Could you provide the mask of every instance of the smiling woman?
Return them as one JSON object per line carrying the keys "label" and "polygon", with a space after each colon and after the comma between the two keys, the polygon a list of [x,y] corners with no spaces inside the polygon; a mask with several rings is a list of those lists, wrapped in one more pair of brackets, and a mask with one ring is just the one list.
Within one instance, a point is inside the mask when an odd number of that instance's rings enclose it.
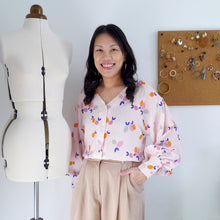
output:
{"label": "smiling woman", "polygon": [[[114,87],[118,87],[118,92],[123,89],[123,87],[127,86],[126,93],[126,97],[132,102],[134,98],[135,84],[134,76],[136,72],[136,61],[132,49],[129,44],[124,34],[118,26],[111,24],[109,25],[103,25],[97,28],[93,35],[90,45],[89,53],[87,61],[87,73],[85,79],[84,85],[85,97],[85,104],[89,104],[93,98],[95,93],[98,90],[104,90],[103,85],[104,80],[102,74],[105,69],[101,66],[99,66],[103,64],[98,63],[99,57],[104,57],[104,61],[105,68],[109,67],[112,71],[107,71],[106,75],[104,76],[107,80],[105,82],[105,88],[113,88],[112,84],[112,80],[107,79],[112,75],[110,74],[116,75],[114,81]],[[106,63],[106,58],[108,62],[110,61],[114,63]],[[114,65],[110,68],[112,64],[117,64],[116,68]],[[122,63],[117,60],[123,59]],[[100,95],[103,92],[99,91]],[[107,57],[106,56],[107,51],[108,52]],[[108,90],[108,95],[110,92]],[[107,74],[107,78],[105,77]]]}
{"label": "smiling woman", "polygon": [[[108,34],[107,33],[103,33],[98,36],[95,41],[94,50],[94,59],[95,65],[98,71],[102,76],[103,80],[103,82],[108,83],[105,81],[109,79],[113,80],[117,80],[120,79],[122,85],[124,83],[123,82],[121,78],[121,72],[122,66],[125,60],[125,55],[124,55],[116,41]],[[110,81],[107,82],[110,83]],[[107,86],[109,85],[104,85]]]}
{"label": "smiling woman", "polygon": [[103,33],[98,36],[95,41],[94,48],[94,62],[97,69],[97,70],[102,77],[103,80],[101,84],[97,89],[98,94],[101,96],[105,103],[108,103],[117,96],[120,92],[122,90],[126,87],[125,86],[121,77],[121,72],[123,64],[125,60],[125,55],[120,48],[118,44],[109,34],[105,33]]}
{"label": "smiling woman", "polygon": [[[126,219],[135,220],[144,220],[144,182],[151,176],[156,173],[162,175],[171,175],[173,168],[177,166],[180,161],[180,149],[179,136],[177,132],[177,127],[170,114],[165,102],[152,88],[141,81],[135,81],[134,76],[136,72],[136,61],[132,50],[124,34],[118,26],[110,24],[105,26],[103,25],[97,28],[91,40],[87,65],[87,73],[85,77],[84,87],[84,91],[79,97],[78,103],[75,109],[75,123],[77,126],[73,128],[73,144],[70,161],[69,172],[73,179],[73,185],[75,189],[72,206],[71,215],[71,220],[77,220],[81,219],[90,220],[122,220]],[[150,137],[153,143],[152,145],[146,146],[146,137]],[[79,181],[78,177],[80,171]]]}

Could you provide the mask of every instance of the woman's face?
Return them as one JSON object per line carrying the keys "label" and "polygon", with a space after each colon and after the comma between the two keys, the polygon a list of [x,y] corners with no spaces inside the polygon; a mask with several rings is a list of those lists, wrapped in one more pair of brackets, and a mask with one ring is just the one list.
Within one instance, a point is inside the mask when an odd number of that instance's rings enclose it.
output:
{"label": "woman's face", "polygon": [[124,60],[125,62],[125,57],[120,48],[118,44],[109,34],[105,33],[104,33],[97,36],[94,45],[94,49],[93,53],[94,61],[96,67],[99,73],[102,75],[103,79],[108,79],[112,78],[112,79],[119,76],[121,77],[121,71]]}

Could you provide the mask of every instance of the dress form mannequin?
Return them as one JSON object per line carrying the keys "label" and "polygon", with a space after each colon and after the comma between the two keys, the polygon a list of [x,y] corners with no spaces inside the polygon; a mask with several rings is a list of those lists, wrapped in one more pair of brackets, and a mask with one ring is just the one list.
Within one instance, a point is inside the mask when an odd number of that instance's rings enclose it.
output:
{"label": "dress form mannequin", "polygon": [[[72,52],[72,47],[69,42],[64,41],[50,30],[46,17],[42,12],[42,9],[35,5],[31,7],[31,13],[27,15],[22,28],[16,31],[0,36],[0,62],[8,68],[9,74],[9,82],[11,94],[17,110],[17,117],[8,128],[4,137],[3,152],[7,165],[5,172],[7,178],[14,181],[31,182],[37,182],[47,179],[51,179],[63,176],[67,173],[67,169],[71,142],[71,136],[69,128],[62,115],[63,98],[65,81],[68,75]],[[49,166],[46,170],[44,166],[45,154],[45,132],[44,123],[41,118],[41,114],[43,105],[43,77],[41,73],[41,68],[44,64],[45,70],[45,94],[48,126],[49,130]]]}

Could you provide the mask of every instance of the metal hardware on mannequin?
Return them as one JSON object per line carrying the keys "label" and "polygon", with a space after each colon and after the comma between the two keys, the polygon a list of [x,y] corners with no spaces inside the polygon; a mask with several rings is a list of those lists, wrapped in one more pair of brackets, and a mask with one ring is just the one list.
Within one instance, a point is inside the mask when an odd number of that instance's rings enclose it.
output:
{"label": "metal hardware on mannequin", "polygon": [[39,218],[39,182],[34,182],[34,218],[30,219],[33,220],[43,220],[43,218]]}

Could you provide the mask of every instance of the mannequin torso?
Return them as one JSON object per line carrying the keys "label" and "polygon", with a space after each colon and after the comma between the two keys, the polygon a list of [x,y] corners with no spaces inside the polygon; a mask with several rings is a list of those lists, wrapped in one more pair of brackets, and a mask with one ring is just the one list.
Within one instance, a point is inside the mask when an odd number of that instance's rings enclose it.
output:
{"label": "mannequin torso", "polygon": [[[20,181],[31,182],[54,178],[65,175],[68,163],[71,140],[70,130],[62,115],[62,111],[64,88],[65,82],[68,75],[72,52],[71,45],[59,37],[50,30],[47,20],[35,18],[25,18],[24,27],[15,32],[3,35],[0,39],[0,59],[3,64],[6,65],[9,71],[9,81],[12,98],[18,111],[16,120],[10,126],[5,136],[4,143],[4,156],[7,162],[7,166],[5,170],[7,178],[16,181]],[[45,83],[46,105],[48,117],[49,135],[49,169],[45,170],[43,162],[45,158],[45,137],[43,121],[41,120],[41,116],[43,97],[43,78],[41,74],[41,68],[44,62],[45,71]]]}

